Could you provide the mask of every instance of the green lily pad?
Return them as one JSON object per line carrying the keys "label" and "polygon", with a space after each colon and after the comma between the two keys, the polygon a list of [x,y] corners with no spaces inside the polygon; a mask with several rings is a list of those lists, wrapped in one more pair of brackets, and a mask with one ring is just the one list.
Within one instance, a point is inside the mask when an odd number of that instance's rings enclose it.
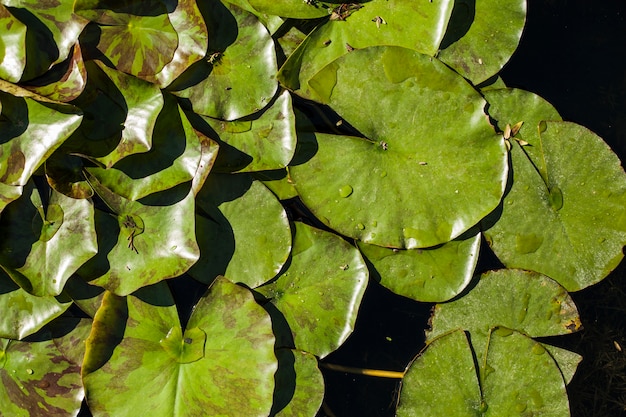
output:
{"label": "green lily pad", "polygon": [[487,407],[487,416],[538,415],[556,417],[569,416],[569,403],[563,377],[554,360],[541,344],[522,334],[505,328],[500,328],[491,331],[487,350],[481,366],[481,378],[484,401]]}
{"label": "green lily pad", "polygon": [[622,249],[626,242],[626,176],[618,158],[598,136],[581,126],[567,122],[540,122],[539,116],[544,113],[547,119],[558,115],[543,110],[546,106],[526,107],[523,100],[517,106],[513,100],[516,96],[496,91],[486,93],[491,104],[490,114],[502,123],[525,122],[518,136],[524,142],[513,140],[511,152],[513,183],[499,210],[485,222],[485,236],[498,257],[507,267],[533,270],[554,278],[569,291],[576,291],[598,282],[617,266],[623,257]]}
{"label": "green lily pad", "polygon": [[176,7],[169,15],[170,22],[178,36],[178,44],[172,59],[157,73],[153,77],[148,74],[142,78],[158,84],[160,88],[165,88],[181,74],[192,64],[203,58],[206,52],[208,45],[208,33],[206,25],[195,1],[191,0],[178,0]]}
{"label": "green lily pad", "polygon": [[[274,338],[269,317],[261,307],[256,304],[250,292],[223,279],[218,279],[196,305],[185,332],[181,330],[173,298],[164,283],[143,289],[133,295],[123,298],[110,294],[105,295],[102,305],[95,318],[92,332],[87,342],[87,350],[83,371],[83,378],[90,410],[96,415],[136,416],[137,409],[131,405],[140,397],[144,408],[155,417],[199,415],[231,415],[233,410],[245,416],[267,415],[271,409],[277,363],[274,353]],[[172,357],[173,345],[183,350],[182,356]]]}
{"label": "green lily pad", "polygon": [[0,49],[2,52],[0,55],[0,78],[4,79],[11,82],[16,82],[20,80],[26,64],[26,39],[27,27],[9,12],[9,11],[4,5],[0,4]]}
{"label": "green lily pad", "polygon": [[368,282],[368,269],[358,250],[336,235],[296,222],[295,227],[295,235],[290,265],[275,280],[266,285],[255,289],[269,300],[282,314],[290,327],[296,348],[323,357],[335,350],[346,340],[353,330],[358,309]]}
{"label": "green lily pad", "polygon": [[285,200],[296,197],[298,194],[289,177],[286,169],[281,169],[277,170],[265,171],[253,173],[254,178],[259,180],[275,194],[279,200]]}
{"label": "green lily pad", "polygon": [[[447,242],[459,236],[497,207],[503,194],[507,176],[507,153],[501,138],[495,135],[483,112],[484,101],[467,82],[441,63],[417,52],[397,47],[372,47],[354,52],[338,59],[317,74],[311,81],[320,95],[325,97],[328,104],[369,139],[318,134],[315,154],[309,161],[289,168],[290,175],[303,202],[325,224],[345,235],[380,246],[407,248],[429,247]],[[377,88],[351,81],[366,76]]]}
{"label": "green lily pad", "polygon": [[472,0],[455,1],[454,7],[447,31],[441,43],[437,57],[444,62],[477,85],[498,73],[508,61],[518,46],[526,20],[526,0],[517,0],[504,3],[493,0],[482,0],[477,2]]}
{"label": "green lily pad", "polygon": [[0,339],[0,381],[0,399],[3,414],[20,417],[35,416],[74,416],[78,414],[84,395],[80,372],[80,365],[72,361],[66,357],[48,333],[46,337],[39,337],[27,342],[7,339]]}
{"label": "green lily pad", "polygon": [[47,97],[52,100],[63,102],[69,102],[78,98],[84,89],[87,81],[87,71],[83,59],[80,44],[76,43],[71,54],[67,60],[57,65],[44,75],[32,81],[23,87],[40,95]]}
{"label": "green lily pad", "polygon": [[560,370],[566,384],[570,383],[579,365],[583,358],[581,355],[563,348],[546,344],[542,344],[542,345],[554,359]]}
{"label": "green lily pad", "polygon": [[77,148],[74,153],[86,155],[105,167],[109,168],[126,156],[149,151],[152,147],[152,137],[158,117],[164,105],[164,100],[160,89],[155,85],[107,67],[99,61],[86,63],[89,77],[84,93],[76,100],[76,104],[85,112],[85,118],[75,138],[69,143]]}
{"label": "green lily pad", "polygon": [[256,287],[276,276],[287,260],[291,249],[291,231],[286,213],[278,200],[265,186],[247,174],[211,174],[197,197],[197,204],[206,214],[196,216],[196,233],[201,252],[200,260],[189,270],[190,275],[201,282],[210,283],[217,276],[222,274],[234,281],[243,283],[252,288]]}
{"label": "green lily pad", "polygon": [[281,417],[306,416],[315,416],[321,406],[324,395],[324,379],[317,365],[317,360],[315,356],[307,352],[288,349],[278,349],[276,353],[279,365],[276,375],[276,387],[273,405],[270,416]]}
{"label": "green lily pad", "polygon": [[459,238],[434,248],[398,250],[357,242],[359,248],[363,254],[373,265],[382,285],[400,295],[424,302],[440,302],[448,300],[458,295],[471,281],[478,258],[478,252],[480,247],[481,233],[468,236],[464,239]]}
{"label": "green lily pad", "polygon": [[433,340],[426,349],[409,367],[403,379],[397,411],[397,417],[438,416],[473,417],[482,415],[481,396],[478,377],[475,366],[470,343],[465,333],[461,329]]}
{"label": "green lily pad", "polygon": [[50,296],[38,297],[30,294],[18,286],[0,266],[0,310],[4,311],[0,322],[0,338],[20,340],[38,331],[46,324],[58,317],[71,306],[72,302],[63,298]]}
{"label": "green lily pad", "polygon": [[0,91],[0,102],[2,102],[2,117],[0,121],[0,183],[15,186],[23,186],[35,171],[72,133],[80,125],[82,117],[75,107],[67,105],[58,105],[36,101],[29,97],[18,97]]}
{"label": "green lily pad", "polygon": [[[480,416],[492,417],[526,415],[569,416],[569,405],[563,378],[553,359],[539,343],[522,334],[506,328],[496,328],[489,331],[488,347],[483,352],[476,350],[475,357],[467,337],[462,330],[458,330],[442,335],[431,342],[425,352],[412,363],[404,378],[397,413],[398,417],[417,416]],[[478,372],[474,360],[476,355],[478,363]]]}
{"label": "green lily pad", "polygon": [[[374,0],[358,5],[361,6],[343,19],[332,19],[316,28],[289,57],[286,63],[282,66],[278,76],[281,83],[298,94],[318,100],[314,86],[308,83],[317,73],[330,63],[354,49],[360,49],[380,45],[394,45],[412,49],[425,54],[433,55],[437,52],[453,7],[453,1],[449,0],[433,2],[421,1]],[[360,79],[370,79],[364,75],[359,75]],[[347,5],[336,5],[340,8]]]}
{"label": "green lily pad", "polygon": [[524,333],[531,337],[551,336],[571,333],[580,329],[581,323],[575,304],[565,289],[552,279],[534,272],[518,270],[500,270],[487,272],[481,276],[480,280],[472,290],[462,297],[448,303],[436,305],[431,322],[431,329],[427,334],[427,339],[431,340],[451,330],[460,328],[469,331],[477,351],[481,351],[491,329],[496,326],[503,326]]}
{"label": "green lily pad", "polygon": [[126,295],[142,287],[183,274],[198,260],[199,252],[195,239],[194,204],[194,194],[186,187],[181,188],[177,187],[159,195],[155,202],[163,205],[150,205],[143,201],[130,201],[112,192],[98,182],[93,176],[89,180],[98,196],[108,205],[113,214],[95,210],[95,221],[99,252],[79,270],[78,274],[93,285],[101,286],[118,295]]}
{"label": "green lily pad", "polygon": [[[136,13],[132,10],[127,13],[120,13],[105,9],[95,21],[100,31],[97,47],[115,66],[120,71],[142,78],[152,78],[164,68],[174,58],[178,45],[178,35],[170,20],[165,4],[152,2],[152,9],[149,14]],[[141,7],[139,3],[135,3],[136,7]]]}
{"label": "green lily pad", "polygon": [[219,136],[219,140],[227,145],[222,146],[216,162],[215,169],[219,172],[250,172],[279,169],[286,167],[293,157],[296,146],[296,139],[295,118],[292,108],[290,92],[284,91],[273,104],[257,117],[253,119],[248,118],[230,122],[217,120],[206,117],[202,118]]}
{"label": "green lily pad", "polygon": [[156,120],[151,140],[151,149],[144,153],[128,155],[108,169],[97,167],[89,167],[85,169],[97,179],[101,184],[117,194],[129,200],[138,200],[150,194],[166,190],[183,183],[192,180],[197,171],[202,154],[200,140],[191,125],[173,97],[168,95],[164,99],[164,106]]}
{"label": "green lily pad", "polygon": [[218,0],[208,0],[199,5],[206,21],[209,32],[209,52],[205,59],[192,66],[170,87],[176,95],[189,100],[195,113],[223,120],[235,120],[261,110],[269,103],[276,93],[278,84],[275,75],[277,68],[274,43],[267,29],[254,15],[231,4],[224,5]]}
{"label": "green lily pad", "polygon": [[37,296],[55,296],[60,294],[68,278],[83,264],[98,252],[93,219],[93,204],[87,200],[72,199],[52,190],[48,203],[44,206],[41,196],[33,184],[29,183],[25,188],[25,194],[6,208],[0,221],[0,232],[5,238],[0,243],[0,261],[9,275],[25,290]]}
{"label": "green lily pad", "polygon": [[204,184],[210,173],[216,159],[219,148],[219,144],[199,131],[195,130],[195,132],[200,140],[201,156],[199,165],[193,179],[191,189],[195,196],[198,193]]}

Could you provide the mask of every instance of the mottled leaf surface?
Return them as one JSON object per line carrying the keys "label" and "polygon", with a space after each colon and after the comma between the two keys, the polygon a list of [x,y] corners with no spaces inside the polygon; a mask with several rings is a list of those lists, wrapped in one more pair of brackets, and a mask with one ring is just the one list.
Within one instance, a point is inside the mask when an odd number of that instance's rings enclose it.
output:
{"label": "mottled leaf surface", "polygon": [[[449,241],[460,235],[497,207],[505,188],[507,173],[507,154],[502,140],[494,132],[483,113],[484,101],[466,81],[439,62],[409,49],[394,47],[372,47],[343,56],[319,72],[311,81],[328,104],[367,138],[317,134],[317,143],[312,145],[312,158],[304,163],[290,167],[290,173],[300,197],[309,209],[328,226],[350,237],[381,246],[404,248],[430,247]],[[365,76],[376,88],[352,80]]]}
{"label": "mottled leaf surface", "polygon": [[518,270],[501,270],[487,272],[481,276],[480,280],[472,290],[462,297],[448,303],[438,304],[435,308],[431,322],[431,329],[427,335],[428,341],[451,330],[460,328],[469,331],[477,351],[481,351],[491,328],[497,326],[504,326],[534,337],[552,336],[571,333],[581,329],[581,323],[575,304],[565,289],[552,279],[534,272]]}
{"label": "mottled leaf surface", "polygon": [[76,137],[70,142],[76,149],[77,153],[86,154],[106,167],[110,167],[126,156],[149,151],[152,146],[152,138],[157,119],[164,105],[164,100],[160,89],[152,84],[108,67],[100,61],[86,63],[90,80],[84,92],[75,102],[85,112],[85,118]]}
{"label": "mottled leaf surface", "polygon": [[26,342],[0,338],[0,404],[2,404],[2,415],[20,417],[74,416],[78,414],[84,395],[80,373],[80,366],[65,357],[50,337],[42,337]]}
{"label": "mottled leaf surface", "polygon": [[0,235],[4,236],[0,244],[0,262],[17,283],[28,292],[38,296],[55,296],[60,294],[68,278],[84,263],[96,254],[97,250],[94,221],[94,209],[91,201],[73,199],[53,190],[46,205],[42,202],[42,198],[33,184],[29,182],[22,197],[8,206],[4,211],[0,223]]}
{"label": "mottled leaf surface", "polygon": [[233,5],[223,5],[217,0],[209,0],[199,7],[206,9],[203,13],[209,30],[209,54],[186,72],[170,87],[179,96],[188,99],[195,113],[223,120],[234,120],[256,112],[264,108],[274,96],[278,85],[275,76],[277,70],[276,55],[273,41],[267,29],[254,15]]}
{"label": "mottled leaf surface", "polygon": [[[219,278],[197,304],[184,332],[181,330],[173,300],[164,284],[146,288],[124,299],[109,293],[104,298],[102,306],[95,317],[93,330],[87,342],[87,355],[83,377],[90,408],[95,415],[135,416],[137,411],[132,405],[138,397],[142,399],[142,409],[156,417],[207,415],[216,416],[232,415],[233,409],[243,416],[267,416],[271,407],[277,361],[274,355],[274,338],[269,317],[261,307],[256,304],[250,291]],[[171,349],[190,349],[202,355],[192,354],[193,361],[179,360],[171,355]],[[118,336],[124,336],[112,345],[107,345]]]}
{"label": "mottled leaf surface", "polygon": [[252,119],[248,118],[229,122],[203,117],[206,123],[219,135],[219,139],[227,145],[222,147],[216,164],[215,169],[222,172],[250,172],[279,169],[286,167],[293,157],[296,146],[296,135],[295,118],[292,108],[290,92],[284,91],[273,104],[257,117]]}
{"label": "mottled leaf surface", "polygon": [[440,302],[448,300],[456,296],[470,283],[477,263],[481,237],[480,233],[468,236],[464,239],[459,238],[433,248],[398,250],[357,242],[359,248],[363,254],[373,265],[382,285],[400,295],[424,302]]}
{"label": "mottled leaf surface", "polygon": [[273,278],[281,269],[287,260],[291,249],[291,231],[286,213],[278,200],[264,185],[247,174],[211,174],[197,197],[197,203],[202,212],[196,218],[196,233],[201,253],[200,260],[190,269],[190,274],[199,281],[209,283],[218,275],[224,275],[233,281],[243,283],[252,288],[256,287]]}
{"label": "mottled leaf surface", "polygon": [[255,290],[262,294],[281,312],[291,329],[296,348],[323,357],[338,348],[352,332],[358,311],[368,280],[367,267],[358,250],[336,235],[296,222],[295,227],[295,236],[290,265],[274,281]]}
{"label": "mottled leaf surface", "polygon": [[324,397],[324,378],[318,367],[316,357],[309,353],[301,351],[288,349],[278,349],[276,353],[279,366],[276,376],[276,387],[271,416],[281,417],[314,416],[320,408]]}
{"label": "mottled leaf surface", "polygon": [[3,313],[0,317],[0,338],[19,340],[34,333],[42,328],[46,324],[60,315],[70,307],[72,301],[57,298],[50,296],[38,297],[28,293],[11,280],[10,276],[0,267],[0,309]]}
{"label": "mottled leaf surface", "polygon": [[0,101],[2,105],[2,117],[0,121],[0,183],[8,185],[25,185],[31,175],[72,133],[81,123],[82,115],[78,114],[77,109],[71,106],[63,106],[40,102],[28,97],[22,97],[0,92]]}
{"label": "mottled leaf surface", "polygon": [[[332,10],[337,5],[332,3],[319,1],[304,1],[282,0],[273,1],[271,0],[247,0],[246,2],[257,11],[264,14],[282,16],[282,17],[300,19],[310,19],[328,16]],[[236,1],[232,3],[237,3]],[[237,1],[242,2],[241,0]]]}
{"label": "mottled leaf surface", "polygon": [[192,179],[197,171],[202,154],[200,140],[187,118],[172,96],[165,96],[165,103],[154,124],[153,134],[151,140],[151,149],[147,152],[129,155],[116,163],[108,169],[97,167],[86,169],[102,184],[117,194],[131,200],[137,200],[150,194],[166,190]]}
{"label": "mottled leaf surface", "polygon": [[126,295],[142,287],[170,278],[178,276],[187,271],[199,257],[199,251],[195,240],[194,203],[194,194],[187,188],[176,188],[161,196],[161,204],[173,199],[171,204],[163,205],[150,205],[145,202],[127,200],[102,186],[95,178],[91,177],[90,181],[99,197],[111,208],[112,214],[99,210],[95,210],[95,222],[98,239],[99,253],[78,271],[79,275],[94,285],[101,286],[119,295]]}
{"label": "mottled leaf surface", "polygon": [[11,82],[16,82],[20,80],[26,64],[26,35],[27,29],[25,25],[12,15],[4,5],[0,4],[0,78],[4,79]]}

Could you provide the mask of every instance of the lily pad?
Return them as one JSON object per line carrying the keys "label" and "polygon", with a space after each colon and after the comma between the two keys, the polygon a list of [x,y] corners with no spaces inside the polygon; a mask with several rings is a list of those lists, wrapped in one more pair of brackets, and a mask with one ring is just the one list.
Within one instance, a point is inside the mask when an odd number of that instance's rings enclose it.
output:
{"label": "lily pad", "polygon": [[[376,245],[408,249],[433,246],[447,242],[459,236],[497,207],[504,192],[507,175],[507,153],[501,138],[495,135],[483,112],[485,102],[467,82],[441,63],[417,52],[397,47],[373,47],[349,53],[323,69],[311,81],[319,95],[348,122],[367,137],[363,138],[317,134],[316,153],[309,161],[289,168],[295,187],[306,206],[327,225],[345,235]],[[366,76],[377,88],[351,81]]]}
{"label": "lily pad", "polygon": [[526,0],[515,0],[504,3],[496,0],[461,0],[455,2],[451,18],[444,38],[441,43],[437,57],[476,85],[488,79],[499,72],[508,61],[518,46],[526,20]]}
{"label": "lily pad", "polygon": [[9,275],[25,290],[37,296],[55,296],[60,294],[68,278],[83,264],[98,252],[93,219],[93,204],[87,200],[72,199],[53,190],[45,207],[41,196],[33,184],[29,183],[25,188],[25,194],[6,208],[0,220],[0,232],[4,238],[0,243],[0,261]]}
{"label": "lily pad", "polygon": [[71,135],[81,122],[82,116],[75,107],[67,105],[57,105],[37,101],[29,97],[18,97],[0,91],[0,102],[2,102],[2,119],[0,119],[0,183],[15,186],[23,186],[39,166]]}
{"label": "lily pad", "polygon": [[448,300],[458,295],[471,281],[478,258],[478,252],[480,248],[481,234],[477,233],[466,237],[465,239],[459,238],[437,247],[420,249],[398,250],[357,242],[359,248],[364,255],[373,265],[382,285],[400,295],[424,302],[440,302]]}
{"label": "lily pad", "polygon": [[[408,48],[429,55],[435,55],[443,38],[446,26],[451,14],[454,2],[450,0],[432,2],[424,1],[373,0],[359,4],[357,9],[355,3],[336,5],[339,16],[317,27],[289,57],[286,63],[282,66],[278,76],[283,85],[305,97],[318,99],[314,87],[308,83],[319,71],[338,58],[349,53],[353,49],[360,49],[380,45],[393,45]],[[350,6],[356,7],[347,15]],[[342,17],[341,9],[347,9]],[[368,79],[364,74],[358,78]]]}
{"label": "lily pad", "polygon": [[[554,278],[569,291],[576,291],[598,282],[617,266],[623,257],[622,249],[626,242],[626,176],[618,158],[598,136],[581,126],[568,122],[539,122],[540,108],[524,106],[522,101],[517,109],[511,100],[515,96],[499,94],[496,90],[487,94],[491,102],[490,112],[501,124],[525,121],[518,135],[524,142],[513,140],[511,152],[513,183],[499,210],[485,221],[485,235],[496,255],[507,267],[533,270]],[[555,115],[545,111],[547,119]]]}
{"label": "lily pad", "polygon": [[480,280],[472,290],[462,297],[448,303],[436,305],[431,321],[431,329],[427,334],[427,339],[431,340],[451,330],[460,328],[469,331],[477,351],[481,351],[491,329],[496,326],[503,326],[523,333],[531,337],[540,337],[567,334],[577,331],[582,327],[575,304],[565,289],[552,279],[534,272],[518,270],[500,270],[487,272],[481,276]]}
{"label": "lily pad", "polygon": [[69,102],[78,98],[84,89],[87,81],[87,71],[83,59],[80,44],[76,43],[73,48],[72,52],[66,61],[58,64],[41,77],[32,80],[24,87],[31,91],[56,101],[65,102]]}
{"label": "lily pad", "polygon": [[279,365],[276,375],[276,387],[271,415],[277,417],[310,416],[315,416],[321,406],[324,395],[324,379],[318,367],[315,356],[306,352],[288,349],[278,349],[276,353]]}
{"label": "lily pad", "polygon": [[471,346],[465,332],[458,330],[433,340],[422,354],[411,364],[403,378],[397,411],[397,417],[438,416],[475,417],[485,410],[481,406],[481,394],[477,372],[474,363]]}
{"label": "lily pad", "polygon": [[87,62],[89,81],[83,94],[75,101],[85,113],[85,119],[75,138],[69,143],[77,148],[74,153],[86,155],[105,167],[109,168],[126,156],[149,151],[152,146],[152,138],[157,119],[164,105],[164,100],[160,89],[155,85],[107,67],[99,61]]}
{"label": "lily pad", "polygon": [[3,406],[2,414],[22,417],[33,416],[65,416],[70,417],[78,414],[84,395],[80,372],[80,366],[66,357],[59,349],[51,337],[36,338],[27,342],[7,339],[0,339],[0,378],[0,402]]}
{"label": "lily pad", "polygon": [[[95,221],[99,252],[78,271],[79,275],[94,285],[100,286],[118,295],[126,295],[142,287],[170,278],[178,276],[187,271],[199,258],[199,251],[195,240],[194,203],[194,195],[188,188],[175,188],[159,196],[161,205],[149,205],[145,202],[127,200],[104,187],[95,178],[90,177],[89,181],[100,198],[108,205],[112,213],[95,210]],[[175,198],[175,202],[168,203]]]}
{"label": "lily pad", "polygon": [[9,11],[4,5],[0,4],[0,50],[2,50],[0,57],[0,78],[4,79],[11,82],[16,82],[20,80],[26,64],[26,39],[27,27],[9,12]]}
{"label": "lily pad", "polygon": [[292,101],[289,92],[284,91],[273,104],[257,117],[227,122],[204,117],[204,121],[219,135],[219,140],[225,143],[221,148],[215,168],[219,172],[250,172],[279,169],[286,167],[293,157],[296,146],[296,139],[295,118],[292,108]]}
{"label": "lily pad", "polygon": [[336,5],[331,2],[324,2],[316,0],[301,1],[285,0],[246,0],[251,6],[259,12],[270,15],[275,15],[287,18],[302,19],[310,19],[328,16]]}
{"label": "lily pad", "polygon": [[116,12],[112,10],[104,10],[95,21],[98,25],[99,31],[99,37],[97,47],[115,66],[118,70],[141,78],[146,77],[150,79],[163,70],[166,64],[172,61],[178,46],[178,35],[170,20],[165,4],[152,2],[152,9],[149,14],[137,14],[132,10],[128,13]]}
{"label": "lily pad", "polygon": [[274,43],[267,29],[254,15],[232,4],[223,5],[219,0],[209,0],[200,5],[209,31],[209,52],[205,59],[190,67],[170,88],[176,95],[189,100],[195,113],[223,120],[234,120],[256,112],[264,108],[275,95],[278,85],[275,75],[277,68]]}
{"label": "lily pad", "polygon": [[265,186],[247,174],[211,174],[197,197],[197,204],[204,214],[196,216],[196,233],[201,252],[200,260],[189,270],[190,275],[201,282],[210,283],[217,276],[222,274],[234,281],[243,283],[252,288],[256,287],[276,276],[287,260],[291,249],[291,231],[286,213],[278,200]]}
{"label": "lily pad", "polygon": [[[173,299],[164,283],[145,288],[130,296],[123,298],[109,293],[104,297],[102,305],[95,318],[92,332],[88,340],[83,372],[83,378],[90,408],[94,414],[109,414],[119,416],[135,416],[137,411],[131,404],[138,398],[142,399],[144,409],[154,416],[231,415],[233,410],[247,416],[269,415],[274,387],[274,376],[277,366],[270,318],[261,307],[256,304],[250,292],[223,279],[218,279],[196,305],[185,331],[181,329]],[[182,349],[182,356],[172,355],[172,350]],[[119,335],[124,337],[111,344]]]}
{"label": "lily pad", "polygon": [[[539,343],[522,334],[506,328],[490,329],[487,349],[474,353],[466,335],[460,329],[441,336],[431,342],[425,352],[412,363],[404,378],[397,413],[399,417],[427,416],[440,415],[497,417],[502,416],[527,415],[564,416],[569,415],[569,405],[564,382],[558,367],[552,358]],[[475,365],[475,356],[478,362],[478,371]]]}
{"label": "lily pad", "polygon": [[206,25],[195,0],[178,0],[176,7],[169,15],[170,22],[178,36],[178,43],[173,58],[153,77],[149,75],[142,77],[149,81],[157,83],[160,88],[165,88],[181,74],[192,64],[203,58],[206,52],[208,44],[208,33]]}
{"label": "lily pad", "polygon": [[[269,300],[282,314],[290,327],[296,348],[312,353],[319,357],[324,357],[339,347],[353,331],[357,313],[368,281],[367,267],[358,250],[336,235],[296,222],[295,227],[295,236],[290,264],[275,280],[266,285],[255,289]],[[320,258],[325,260],[320,264]]]}
{"label": "lily pad", "polygon": [[93,167],[85,168],[88,172],[98,179],[100,183],[117,194],[132,201],[140,199],[150,194],[166,190],[183,183],[192,180],[198,169],[202,153],[200,140],[191,125],[173,97],[168,95],[164,97],[164,107],[155,121],[150,150],[143,153],[129,155],[109,168]]}
{"label": "lily pad", "polygon": [[58,317],[72,305],[71,300],[64,299],[60,297],[46,296],[42,297],[33,296],[18,286],[0,266],[0,309],[4,312],[0,321],[0,338],[20,340],[38,331],[46,324]]}

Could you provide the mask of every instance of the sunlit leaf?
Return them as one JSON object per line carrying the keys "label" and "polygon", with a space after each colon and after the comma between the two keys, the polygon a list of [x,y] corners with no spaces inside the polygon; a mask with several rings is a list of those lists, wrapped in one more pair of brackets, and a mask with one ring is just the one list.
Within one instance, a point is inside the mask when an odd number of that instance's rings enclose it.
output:
{"label": "sunlit leaf", "polygon": [[[143,406],[154,417],[205,415],[232,415],[233,409],[244,416],[267,416],[271,407],[275,372],[277,364],[274,354],[274,338],[269,317],[255,302],[249,291],[222,279],[218,279],[196,305],[185,331],[181,329],[173,299],[164,284],[146,288],[124,299],[109,293],[104,298],[102,306],[95,317],[93,330],[87,342],[87,354],[84,365],[83,378],[91,411],[96,415],[136,416],[137,410],[132,403],[141,397]],[[196,360],[179,360],[170,353],[175,345],[179,349],[194,351],[190,357]]]}
{"label": "sunlit leaf", "polygon": [[[394,45],[412,49],[425,54],[434,55],[437,51],[445,30],[454,2],[450,0],[431,2],[424,0],[403,1],[373,0],[364,3],[356,10],[344,19],[332,19],[312,32],[289,57],[278,75],[282,84],[293,90],[301,90],[297,93],[317,100],[315,89],[309,83],[316,73],[336,59],[346,54],[352,49],[358,49],[380,45]],[[367,83],[377,84],[367,76],[359,74],[358,79],[368,79]],[[338,4],[339,8],[347,6]]]}
{"label": "sunlit leaf", "polygon": [[507,62],[519,44],[526,18],[526,0],[517,0],[502,2],[495,0],[461,0],[455,2],[451,18],[445,35],[439,47],[440,51],[436,56],[475,84],[481,83],[500,71]]}
{"label": "sunlit leaf", "polygon": [[256,118],[250,118],[229,122],[203,117],[204,121],[219,135],[219,139],[227,145],[222,146],[217,160],[215,169],[222,172],[246,172],[270,170],[284,168],[291,160],[295,151],[296,141],[295,119],[292,108],[291,95],[286,91],[279,96],[275,102]]}
{"label": "sunlit leaf", "polygon": [[0,117],[0,182],[7,185],[23,186],[34,172],[70,135],[80,124],[82,117],[74,106],[64,106],[36,101],[28,97],[24,98],[0,92],[0,102],[2,102],[2,113]]}
{"label": "sunlit leaf", "polygon": [[84,120],[79,130],[69,143],[75,149],[73,152],[91,157],[106,167],[110,167],[126,156],[149,151],[152,146],[152,138],[157,118],[163,107],[164,100],[160,89],[155,85],[107,67],[100,61],[86,63],[89,77],[84,93],[75,102],[85,113]]}
{"label": "sunlit leaf", "polygon": [[10,13],[4,5],[0,4],[0,78],[13,82],[19,81],[25,68],[26,60],[26,34],[27,30],[26,26]]}
{"label": "sunlit leaf", "polygon": [[200,260],[190,269],[190,275],[201,282],[210,283],[218,275],[222,274],[233,281],[243,283],[252,288],[256,287],[271,279],[281,270],[289,255],[291,248],[291,231],[286,213],[277,199],[267,188],[247,174],[211,174],[197,197],[198,206],[202,210],[201,215],[196,216],[196,233],[201,252]]}
{"label": "sunlit leaf", "polygon": [[253,15],[233,5],[223,5],[217,0],[208,0],[199,5],[205,18],[209,32],[209,52],[205,59],[190,67],[170,88],[179,96],[188,99],[195,113],[225,120],[234,120],[261,110],[271,101],[277,89],[277,81],[275,77],[277,68],[274,42],[264,25]]}
{"label": "sunlit leaf", "polygon": [[322,357],[337,349],[352,332],[360,303],[367,285],[368,277],[367,267],[358,250],[336,235],[296,222],[295,227],[295,238],[290,262],[287,269],[271,283],[255,289],[267,298],[281,312],[291,329],[295,347]]}
{"label": "sunlit leaf", "polygon": [[[319,72],[311,81],[319,94],[336,112],[368,138],[316,134],[317,142],[310,145],[312,158],[304,163],[288,168],[295,187],[306,206],[325,224],[345,235],[376,245],[400,248],[430,247],[455,239],[498,206],[504,191],[507,175],[507,153],[501,137],[495,135],[483,112],[485,102],[465,80],[439,62],[409,49],[394,47],[371,47],[343,56]],[[352,80],[365,76],[376,88]]]}
{"label": "sunlit leaf", "polygon": [[[618,158],[600,138],[584,127],[568,122],[539,122],[542,107],[529,106],[526,101],[515,101],[516,95],[494,91],[486,94],[491,103],[490,114],[502,123],[524,120],[518,136],[530,145],[522,146],[514,140],[511,152],[513,183],[500,209],[484,222],[486,236],[498,258],[508,267],[534,270],[550,276],[570,291],[579,290],[599,281],[618,265],[623,257],[622,248],[626,243],[626,176]],[[543,111],[547,118],[553,118],[554,114]],[[540,132],[540,125],[546,131]]]}
{"label": "sunlit leaf", "polygon": [[80,365],[67,358],[59,349],[48,331],[27,342],[5,339],[0,339],[0,381],[0,400],[3,415],[12,416],[76,416],[79,412],[84,395],[80,372]]}
{"label": "sunlit leaf", "polygon": [[163,193],[159,193],[151,200],[131,201],[111,192],[92,176],[89,180],[97,194],[107,205],[113,213],[95,210],[95,221],[99,252],[77,272],[93,285],[101,286],[118,295],[126,295],[142,287],[170,278],[178,276],[187,271],[199,258],[199,251],[195,240],[194,197],[188,186],[176,187]]}
{"label": "sunlit leaf", "polygon": [[9,277],[0,267],[0,310],[4,312],[0,318],[0,338],[12,339],[19,340],[38,331],[46,324],[60,315],[69,308],[71,304],[71,300],[60,299],[51,296],[39,297],[30,294],[21,288],[14,282]]}
{"label": "sunlit leaf", "polygon": [[439,302],[448,300],[456,296],[471,282],[478,257],[478,253],[480,246],[481,234],[468,235],[465,239],[459,238],[437,247],[420,249],[398,250],[358,242],[358,247],[364,255],[373,265],[382,285],[396,293],[419,301],[430,302]]}
{"label": "sunlit leaf", "polygon": [[531,337],[551,336],[571,333],[580,329],[581,324],[575,304],[565,289],[550,278],[533,272],[518,270],[500,270],[484,273],[475,287],[462,297],[448,303],[438,304],[435,308],[431,322],[431,328],[426,337],[430,340],[451,330],[461,328],[470,332],[473,345],[480,351],[483,347],[491,327],[502,326],[522,332]]}
{"label": "sunlit leaf", "polygon": [[131,200],[137,200],[150,194],[166,190],[192,179],[197,171],[202,153],[200,141],[196,133],[173,97],[169,96],[165,97],[164,105],[155,122],[151,141],[151,149],[146,152],[129,155],[116,163],[108,169],[98,167],[86,168],[88,172],[97,178],[100,183],[117,194]]}
{"label": "sunlit leaf", "polygon": [[4,210],[0,219],[0,234],[4,237],[0,244],[0,261],[9,275],[23,288],[36,296],[55,296],[60,294],[66,281],[79,267],[96,254],[97,250],[94,222],[94,210],[91,201],[72,199],[53,190],[45,206],[38,191],[30,182],[25,188],[24,195],[10,205]]}
{"label": "sunlit leaf", "polygon": [[315,416],[322,403],[324,395],[324,379],[317,365],[317,360],[314,355],[302,351],[287,349],[279,349],[276,353],[279,365],[276,375],[276,387],[271,416],[282,417],[305,416]]}
{"label": "sunlit leaf", "polygon": [[165,4],[160,4],[160,8],[155,5],[156,9],[151,10],[149,15],[143,15],[105,10],[97,19],[99,34],[97,47],[115,66],[118,70],[141,78],[143,77],[152,78],[164,68],[174,58],[178,45],[178,35],[170,20]]}

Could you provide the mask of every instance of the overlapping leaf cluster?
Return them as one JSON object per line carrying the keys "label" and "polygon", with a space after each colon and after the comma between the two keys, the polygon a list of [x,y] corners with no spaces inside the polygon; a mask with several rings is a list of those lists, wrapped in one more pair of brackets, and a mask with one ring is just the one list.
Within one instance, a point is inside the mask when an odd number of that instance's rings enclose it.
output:
{"label": "overlapping leaf cluster", "polygon": [[[84,397],[93,415],[136,415],[132,403],[141,397],[144,411],[156,415],[316,415],[325,388],[316,361],[338,348],[350,334],[370,275],[395,292],[422,302],[437,302],[425,352],[413,362],[404,379],[398,415],[569,415],[565,386],[581,358],[572,353],[531,339],[577,331],[581,323],[567,291],[577,291],[604,278],[620,262],[626,238],[626,177],[616,157],[594,133],[561,119],[554,108],[534,94],[505,87],[497,74],[518,45],[525,19],[525,0],[499,2],[375,0],[351,3],[288,0],[132,1],[93,0],[50,2],[1,0],[0,8],[0,355],[0,401],[10,415],[77,415]],[[483,236],[506,269],[474,277]],[[168,285],[191,277],[207,286],[200,295],[177,299]],[[316,228],[288,217],[284,205],[299,205]],[[189,317],[182,306],[196,303]]]}

